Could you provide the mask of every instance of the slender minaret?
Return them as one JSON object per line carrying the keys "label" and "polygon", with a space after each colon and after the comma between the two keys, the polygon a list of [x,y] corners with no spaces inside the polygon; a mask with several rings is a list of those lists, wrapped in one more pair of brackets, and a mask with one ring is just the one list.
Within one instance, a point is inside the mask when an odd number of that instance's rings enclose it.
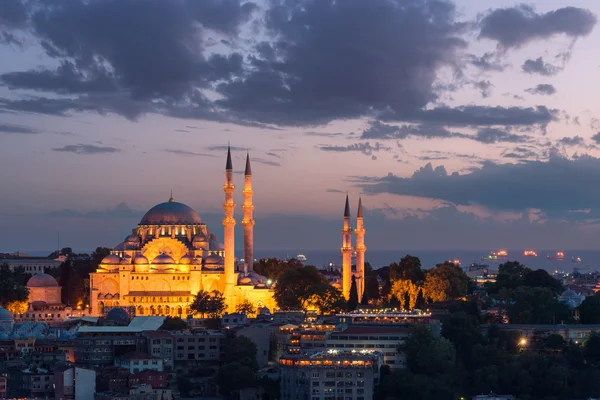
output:
{"label": "slender minaret", "polygon": [[223,225],[224,227],[224,257],[225,295],[231,295],[233,289],[235,274],[234,239],[234,229],[236,222],[234,216],[234,212],[235,206],[233,197],[235,188],[233,184],[233,174],[230,147],[228,146],[227,160],[226,165],[226,177],[225,184],[223,188],[225,193],[225,201],[223,205],[224,213]]}
{"label": "slender minaret", "polygon": [[366,231],[364,227],[362,203],[360,196],[359,199],[357,217],[357,226],[355,230],[356,238],[356,279],[359,303],[361,301],[364,291],[365,279],[364,262],[366,247],[364,241]]}
{"label": "slender minaret", "polygon": [[342,289],[343,295],[348,301],[351,287],[352,263],[352,229],[350,225],[350,214],[349,199],[347,194],[344,215],[344,225],[342,231],[343,237],[343,241],[341,249],[342,255]]}
{"label": "slender minaret", "polygon": [[253,227],[255,223],[253,216],[253,212],[254,208],[253,203],[252,174],[249,153],[247,153],[245,172],[245,182],[243,191],[244,203],[242,207],[243,211],[243,218],[242,223],[244,230],[244,258],[248,271],[253,271]]}

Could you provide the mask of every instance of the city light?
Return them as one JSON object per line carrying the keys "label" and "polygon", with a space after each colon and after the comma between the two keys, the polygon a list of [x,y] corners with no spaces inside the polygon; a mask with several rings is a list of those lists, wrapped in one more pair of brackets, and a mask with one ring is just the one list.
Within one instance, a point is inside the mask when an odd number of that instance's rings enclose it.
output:
{"label": "city light", "polygon": [[519,342],[520,345],[522,346],[526,346],[527,344],[527,339],[525,338],[521,338]]}

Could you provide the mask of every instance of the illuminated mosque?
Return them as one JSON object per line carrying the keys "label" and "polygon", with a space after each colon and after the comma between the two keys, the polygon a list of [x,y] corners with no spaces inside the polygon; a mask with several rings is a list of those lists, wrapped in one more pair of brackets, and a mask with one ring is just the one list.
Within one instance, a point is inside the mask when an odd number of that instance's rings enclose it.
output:
{"label": "illuminated mosque", "polygon": [[236,222],[234,215],[234,191],[232,162],[230,148],[227,155],[224,191],[225,195],[223,224],[224,230],[223,245],[192,208],[171,198],[166,202],[156,205],[147,212],[129,236],[103,259],[95,273],[90,273],[91,315],[105,315],[111,308],[122,307],[135,315],[159,315],[184,316],[190,314],[189,305],[199,291],[213,292],[220,291],[225,298],[228,313],[235,311],[237,305],[247,300],[257,308],[266,307],[272,311],[275,307],[273,289],[267,279],[253,271],[253,203],[252,175],[249,154],[246,159],[243,195],[244,199],[242,224],[244,236],[243,260],[237,260],[234,254],[234,229]]}

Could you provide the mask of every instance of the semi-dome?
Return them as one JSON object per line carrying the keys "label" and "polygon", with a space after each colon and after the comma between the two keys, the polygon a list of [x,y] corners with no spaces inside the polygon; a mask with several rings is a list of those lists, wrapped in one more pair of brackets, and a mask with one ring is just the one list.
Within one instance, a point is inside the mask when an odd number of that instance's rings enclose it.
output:
{"label": "semi-dome", "polygon": [[121,324],[128,324],[130,320],[129,316],[123,308],[117,307],[112,309],[106,314],[106,321],[109,321]]}
{"label": "semi-dome", "polygon": [[107,256],[102,260],[101,264],[120,264],[121,260],[121,259],[118,255],[114,254],[111,254]]}
{"label": "semi-dome", "polygon": [[130,235],[125,238],[125,242],[132,243],[139,243],[140,241],[139,237],[137,235],[133,234]]}
{"label": "semi-dome", "polygon": [[145,214],[140,223],[140,225],[180,225],[201,224],[202,221],[197,213],[190,207],[182,203],[170,201],[156,205]]}
{"label": "semi-dome", "polygon": [[138,265],[143,264],[148,264],[149,262],[148,258],[141,254],[140,254],[135,257],[133,262]]}
{"label": "semi-dome", "polygon": [[59,287],[58,283],[55,278],[45,273],[41,273],[35,275],[29,279],[27,283],[27,287],[31,288],[48,287]]}
{"label": "semi-dome", "polygon": [[180,264],[191,264],[192,262],[192,257],[188,254],[187,254],[180,258],[179,263]]}
{"label": "semi-dome", "polygon": [[0,307],[0,321],[13,320],[13,316],[11,312],[5,309]]}
{"label": "semi-dome", "polygon": [[161,254],[153,259],[152,263],[155,264],[175,264],[175,260],[170,256],[167,254]]}
{"label": "semi-dome", "polygon": [[205,258],[205,263],[208,264],[222,264],[223,262],[223,258],[220,256],[216,254],[212,254],[214,255],[209,255],[209,256]]}

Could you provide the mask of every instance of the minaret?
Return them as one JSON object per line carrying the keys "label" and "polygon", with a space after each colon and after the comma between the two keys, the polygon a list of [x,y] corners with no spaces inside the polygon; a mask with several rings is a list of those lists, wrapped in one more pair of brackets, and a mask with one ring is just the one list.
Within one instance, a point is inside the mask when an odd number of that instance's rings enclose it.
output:
{"label": "minaret", "polygon": [[249,153],[247,153],[245,172],[245,182],[243,191],[244,203],[242,207],[243,211],[243,218],[242,223],[244,231],[244,258],[248,271],[253,271],[253,227],[255,223],[253,216],[253,212],[254,208],[252,200],[253,199],[252,176]]}
{"label": "minaret", "polygon": [[352,263],[352,229],[350,225],[350,214],[349,199],[347,194],[344,215],[344,224],[342,232],[343,236],[343,241],[341,249],[342,255],[342,289],[343,295],[348,301],[351,287]]}
{"label": "minaret", "polygon": [[364,241],[366,231],[364,227],[362,203],[360,196],[359,198],[357,217],[357,226],[355,230],[356,238],[356,279],[359,304],[362,298],[364,292],[365,278],[364,262],[366,247]]}
{"label": "minaret", "polygon": [[234,218],[234,212],[235,206],[233,197],[235,188],[233,184],[233,174],[230,147],[228,146],[227,160],[226,165],[226,177],[225,184],[223,188],[225,193],[225,201],[223,205],[224,213],[223,225],[224,227],[224,265],[225,287],[224,295],[228,296],[232,294],[235,276],[234,235],[234,229],[236,222]]}

